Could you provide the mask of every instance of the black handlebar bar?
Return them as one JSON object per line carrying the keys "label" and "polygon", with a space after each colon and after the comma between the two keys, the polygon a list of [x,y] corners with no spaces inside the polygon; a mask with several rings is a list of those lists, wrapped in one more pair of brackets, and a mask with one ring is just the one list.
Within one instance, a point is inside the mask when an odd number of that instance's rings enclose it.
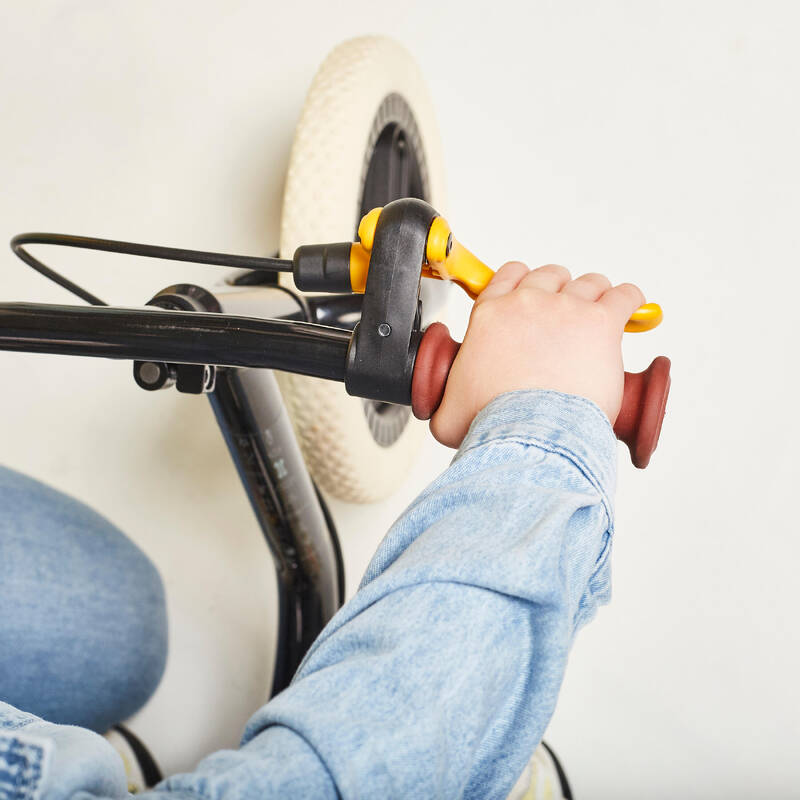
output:
{"label": "black handlebar bar", "polygon": [[46,353],[185,364],[276,369],[343,382],[351,335],[350,331],[299,321],[263,319],[214,313],[173,311],[156,308],[131,309],[102,306],[77,306],[14,302],[0,304],[0,350]]}

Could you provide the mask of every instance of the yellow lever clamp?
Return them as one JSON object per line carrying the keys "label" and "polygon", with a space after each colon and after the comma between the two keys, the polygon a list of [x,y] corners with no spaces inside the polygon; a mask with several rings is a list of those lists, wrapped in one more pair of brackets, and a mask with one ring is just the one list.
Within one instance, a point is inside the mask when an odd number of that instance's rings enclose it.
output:
{"label": "yellow lever clamp", "polygon": [[[438,216],[433,221],[429,230],[426,251],[427,264],[423,265],[422,274],[426,277],[457,282],[473,300],[485,289],[495,273],[489,267],[453,238],[450,227],[443,217]],[[381,208],[375,208],[362,218],[358,230],[360,245],[354,243],[351,255],[351,283],[355,292],[364,292],[368,267],[368,257],[373,245],[375,231]],[[647,303],[634,312],[625,327],[625,332],[643,332],[657,327],[663,319],[663,311],[657,303]]]}

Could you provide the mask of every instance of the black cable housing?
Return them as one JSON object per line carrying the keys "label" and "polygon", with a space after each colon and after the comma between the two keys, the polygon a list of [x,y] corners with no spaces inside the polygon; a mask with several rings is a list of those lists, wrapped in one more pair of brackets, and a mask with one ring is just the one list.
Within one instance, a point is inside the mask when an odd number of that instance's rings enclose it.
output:
{"label": "black cable housing", "polygon": [[22,261],[47,278],[92,305],[103,306],[109,305],[90,292],[44,264],[24,248],[28,245],[54,245],[200,264],[234,268],[240,268],[263,272],[292,272],[293,262],[285,259],[227,254],[129,242],[63,234],[33,232],[20,234],[12,238],[10,245],[12,250]]}

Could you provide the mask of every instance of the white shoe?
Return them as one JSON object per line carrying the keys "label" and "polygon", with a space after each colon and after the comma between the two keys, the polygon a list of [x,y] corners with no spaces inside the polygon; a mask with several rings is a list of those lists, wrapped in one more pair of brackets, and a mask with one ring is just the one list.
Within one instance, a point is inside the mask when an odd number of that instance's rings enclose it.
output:
{"label": "white shoe", "polygon": [[133,794],[142,792],[158,783],[162,778],[161,772],[151,754],[139,739],[129,730],[121,725],[117,725],[106,733],[104,737],[120,755],[124,764],[128,783],[128,791]]}
{"label": "white shoe", "polygon": [[564,771],[554,753],[543,741],[537,748],[508,796],[507,800],[572,800],[572,793]]}

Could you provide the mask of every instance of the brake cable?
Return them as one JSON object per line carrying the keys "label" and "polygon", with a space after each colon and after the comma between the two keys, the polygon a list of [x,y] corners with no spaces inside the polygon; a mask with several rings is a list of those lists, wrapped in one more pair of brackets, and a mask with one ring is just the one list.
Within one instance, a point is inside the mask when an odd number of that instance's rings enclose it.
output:
{"label": "brake cable", "polygon": [[90,304],[97,306],[107,306],[107,303],[46,265],[26,249],[26,245],[53,245],[207,265],[240,268],[262,272],[292,272],[293,261],[278,258],[227,254],[80,236],[61,234],[31,232],[19,234],[13,237],[10,243],[12,251],[25,263],[44,276]]}

